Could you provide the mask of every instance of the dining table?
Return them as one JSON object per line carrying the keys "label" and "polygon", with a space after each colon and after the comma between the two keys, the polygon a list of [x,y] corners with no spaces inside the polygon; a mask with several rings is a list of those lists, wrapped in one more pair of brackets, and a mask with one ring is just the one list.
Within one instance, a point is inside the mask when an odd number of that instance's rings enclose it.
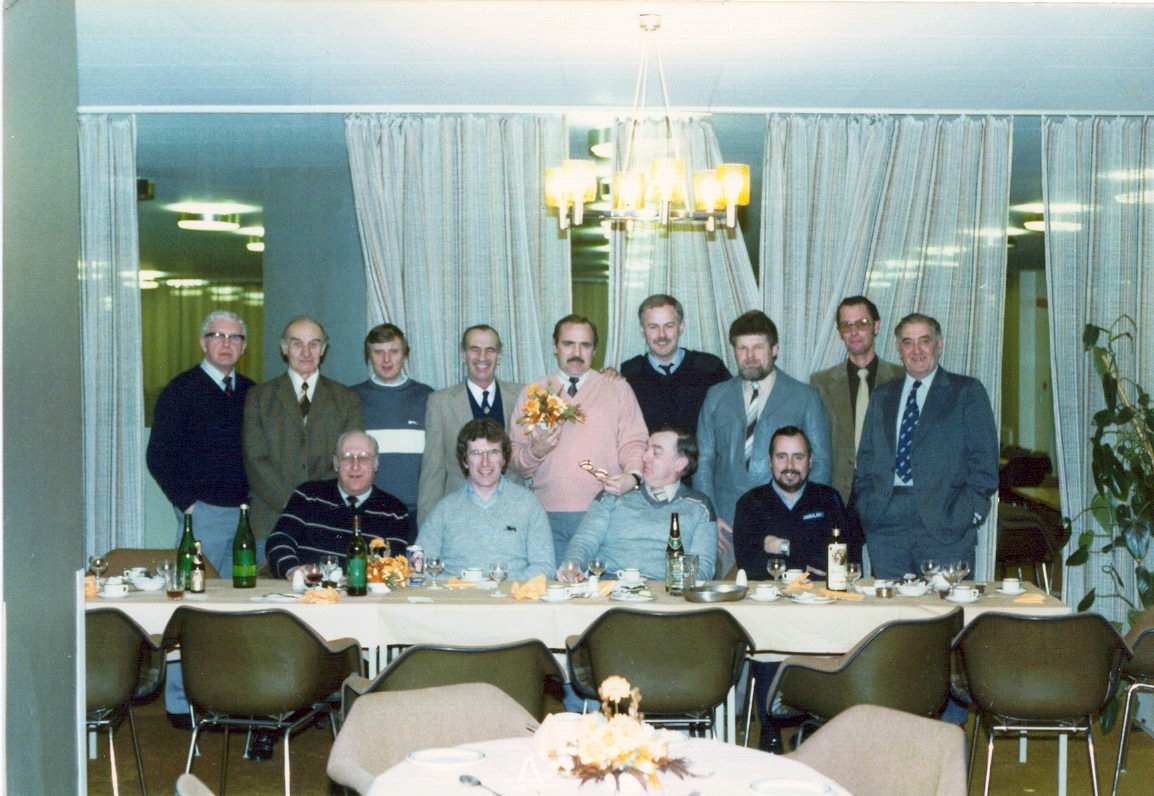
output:
{"label": "dining table", "polygon": [[[403,793],[486,794],[491,791],[461,781],[462,775],[471,777],[500,796],[549,796],[614,794],[617,783],[611,778],[583,785],[580,779],[560,772],[557,761],[535,753],[531,736],[465,744],[446,750],[419,750],[375,778],[368,795],[381,796]],[[685,738],[682,742],[670,745],[669,754],[688,760],[688,775],[683,779],[672,773],[659,774],[663,795],[676,796],[729,796],[740,793],[761,793],[782,796],[849,796],[847,789],[797,760],[704,738]],[[636,779],[627,775],[620,777],[621,793],[645,793]]]}

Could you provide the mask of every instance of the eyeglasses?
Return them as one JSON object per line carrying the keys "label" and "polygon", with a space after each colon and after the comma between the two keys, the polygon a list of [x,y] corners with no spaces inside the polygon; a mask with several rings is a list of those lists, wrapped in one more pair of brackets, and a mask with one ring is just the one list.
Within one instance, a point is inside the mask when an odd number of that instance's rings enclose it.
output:
{"label": "eyeglasses", "polygon": [[473,450],[469,450],[466,454],[470,459],[480,460],[486,456],[495,457],[502,454],[502,448],[490,448],[492,449]]}
{"label": "eyeglasses", "polygon": [[204,338],[213,342],[220,343],[227,341],[236,344],[243,343],[246,339],[245,335],[237,334],[230,334],[218,331],[203,334]]}
{"label": "eyeglasses", "polygon": [[856,330],[864,331],[870,328],[874,322],[869,318],[862,318],[855,321],[843,321],[836,324],[840,333],[847,333]]}
{"label": "eyeglasses", "polygon": [[366,452],[350,452],[339,455],[339,460],[342,465],[350,465],[355,462],[363,464],[368,464],[377,458],[376,455]]}

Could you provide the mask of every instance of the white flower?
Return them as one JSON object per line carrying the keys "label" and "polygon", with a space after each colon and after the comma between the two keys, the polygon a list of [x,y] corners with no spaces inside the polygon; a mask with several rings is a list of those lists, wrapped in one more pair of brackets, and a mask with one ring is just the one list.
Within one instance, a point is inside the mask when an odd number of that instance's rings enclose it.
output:
{"label": "white flower", "polygon": [[603,681],[598,693],[602,701],[612,702],[616,703],[630,698],[632,691],[631,686],[627,680],[620,676],[610,676]]}

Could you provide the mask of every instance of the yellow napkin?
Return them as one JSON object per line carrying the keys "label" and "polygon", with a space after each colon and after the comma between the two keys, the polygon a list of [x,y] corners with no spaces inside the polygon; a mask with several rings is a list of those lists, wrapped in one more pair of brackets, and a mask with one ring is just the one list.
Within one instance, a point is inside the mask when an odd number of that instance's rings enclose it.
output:
{"label": "yellow napkin", "polygon": [[804,591],[813,590],[814,584],[809,581],[809,573],[807,572],[795,579],[785,586],[784,593],[789,594],[795,594]]}
{"label": "yellow napkin", "polygon": [[86,598],[92,598],[97,596],[98,589],[95,575],[86,575],[84,581],[84,592]]}
{"label": "yellow napkin", "polygon": [[859,601],[865,599],[865,594],[854,592],[830,590],[826,588],[821,588],[816,592],[819,596],[842,600],[848,600]]}
{"label": "yellow napkin", "polygon": [[1014,603],[1019,604],[1037,605],[1045,602],[1045,594],[1038,592],[1029,592],[1014,599]]}
{"label": "yellow napkin", "polygon": [[325,588],[309,590],[305,592],[299,602],[306,604],[334,604],[340,601],[340,593],[335,589],[330,586]]}
{"label": "yellow napkin", "polygon": [[457,589],[472,589],[477,587],[477,581],[472,581],[453,576],[448,579],[445,584],[446,588]]}
{"label": "yellow napkin", "polygon": [[613,581],[599,581],[598,586],[601,597],[607,597],[612,594],[615,585]]}
{"label": "yellow napkin", "polygon": [[542,575],[538,575],[523,583],[515,582],[511,585],[510,590],[514,598],[520,600],[536,600],[543,596],[547,591],[546,578]]}

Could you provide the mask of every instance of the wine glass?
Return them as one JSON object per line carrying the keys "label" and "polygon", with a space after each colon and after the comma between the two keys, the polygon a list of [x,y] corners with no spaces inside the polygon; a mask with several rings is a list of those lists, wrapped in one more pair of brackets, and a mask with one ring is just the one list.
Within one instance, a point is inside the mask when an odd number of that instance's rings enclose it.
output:
{"label": "wine glass", "polygon": [[322,570],[320,565],[315,563],[310,563],[302,565],[303,576],[307,587],[312,588],[321,585],[323,578]]}
{"label": "wine glass", "polygon": [[787,568],[787,563],[785,559],[778,557],[771,557],[767,563],[767,572],[772,577],[776,584],[780,590],[781,584],[781,580]]}
{"label": "wine glass", "polygon": [[490,563],[489,572],[491,579],[497,583],[497,589],[490,595],[493,597],[504,597],[507,595],[501,591],[501,583],[504,581],[508,574],[509,567],[507,563],[502,561]]}
{"label": "wine glass", "polygon": [[437,576],[444,570],[445,564],[443,558],[434,556],[427,559],[425,564],[427,572],[431,575],[431,581],[428,589],[437,590],[442,588],[437,582]]}
{"label": "wine glass", "polygon": [[89,559],[90,569],[96,577],[96,581],[99,586],[102,582],[102,577],[104,573],[108,568],[110,564],[106,556],[94,556]]}
{"label": "wine glass", "polygon": [[576,560],[569,559],[562,562],[557,572],[558,581],[567,585],[572,585],[580,582],[582,569],[580,565]]}
{"label": "wine glass", "polygon": [[921,567],[921,571],[924,579],[927,583],[932,585],[934,578],[941,570],[941,566],[939,562],[933,559],[927,559],[922,562]]}
{"label": "wine glass", "polygon": [[320,563],[320,567],[322,575],[322,583],[336,587],[336,580],[334,575],[340,565],[340,560],[336,555],[328,554],[323,556]]}
{"label": "wine glass", "polygon": [[942,565],[940,573],[946,581],[948,585],[948,593],[952,594],[954,587],[960,579],[961,573],[958,566],[958,562],[953,562]]}
{"label": "wine glass", "polygon": [[846,577],[849,591],[854,592],[856,583],[862,576],[862,565],[858,562],[847,562],[846,567]]}
{"label": "wine glass", "polygon": [[968,577],[971,571],[970,566],[967,561],[962,560],[955,563],[954,565],[957,575],[956,583],[960,583]]}
{"label": "wine glass", "polygon": [[591,558],[588,565],[588,570],[591,575],[599,578],[605,571],[607,564],[604,558],[596,556]]}

